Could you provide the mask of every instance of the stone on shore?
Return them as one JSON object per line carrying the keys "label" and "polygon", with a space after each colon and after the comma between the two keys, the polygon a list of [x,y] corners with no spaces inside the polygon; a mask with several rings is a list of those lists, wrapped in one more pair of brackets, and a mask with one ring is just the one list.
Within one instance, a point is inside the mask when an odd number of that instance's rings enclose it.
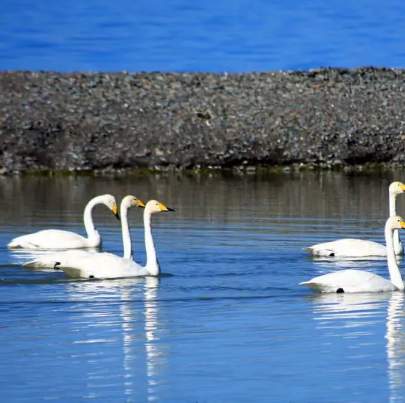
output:
{"label": "stone on shore", "polygon": [[402,165],[405,161],[404,143],[405,135],[405,70],[393,69],[360,68],[356,69],[319,69],[311,71],[251,73],[247,74],[159,73],[66,73],[44,72],[0,72],[0,173],[12,173],[55,170],[72,171],[137,169],[170,169],[295,166],[338,167],[369,164]]}

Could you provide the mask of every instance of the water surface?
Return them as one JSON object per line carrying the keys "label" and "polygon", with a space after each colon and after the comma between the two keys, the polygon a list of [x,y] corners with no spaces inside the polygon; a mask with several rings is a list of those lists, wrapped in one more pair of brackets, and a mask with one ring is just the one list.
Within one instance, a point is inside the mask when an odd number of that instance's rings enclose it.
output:
{"label": "water surface", "polygon": [[[316,242],[348,235],[383,242],[383,228],[387,213],[388,184],[403,173],[369,176],[307,173],[270,176],[151,176],[128,178],[0,178],[1,231],[0,236],[0,307],[1,311],[0,350],[0,389],[6,402],[80,402],[89,400],[127,402],[247,402],[400,402],[405,401],[404,294],[319,295],[299,286],[299,282],[320,274],[351,267],[361,268],[387,276],[385,260],[359,261],[314,260],[301,249]],[[13,236],[45,228],[64,228],[83,233],[82,209],[91,196],[109,192],[119,198],[131,193],[145,200],[156,198],[176,209],[176,213],[155,215],[153,223],[156,244],[164,275],[160,278],[93,281],[67,280],[63,273],[26,270],[20,265],[29,255],[8,251],[5,246]],[[104,238],[104,250],[122,254],[119,224],[105,206],[95,208],[95,221]],[[136,261],[146,260],[142,244],[141,209],[130,211]],[[405,211],[405,198],[398,197],[398,212]]]}
{"label": "water surface", "polygon": [[363,66],[405,67],[405,55],[403,42],[405,3],[399,0],[378,1],[372,0],[343,1],[301,0],[258,0],[254,1],[234,0],[192,2],[185,0],[134,1],[126,0],[95,0],[62,2],[15,0],[4,0],[0,17],[0,69],[75,71],[190,71],[235,72],[316,68],[322,66],[354,67]]}

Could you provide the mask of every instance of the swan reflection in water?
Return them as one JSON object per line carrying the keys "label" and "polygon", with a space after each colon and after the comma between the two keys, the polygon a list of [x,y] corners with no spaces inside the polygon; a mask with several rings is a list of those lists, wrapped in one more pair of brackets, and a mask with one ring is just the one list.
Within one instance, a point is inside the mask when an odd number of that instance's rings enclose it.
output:
{"label": "swan reflection in water", "polygon": [[387,344],[388,373],[389,381],[389,385],[391,393],[390,402],[393,403],[402,403],[405,399],[405,342],[404,319],[404,305],[405,295],[399,292],[397,293],[393,293],[389,301],[387,316],[387,330],[386,334]]}
{"label": "swan reflection in water", "polygon": [[[405,295],[401,291],[391,293],[326,294],[312,295],[314,307],[315,319],[318,323],[317,328],[323,331],[325,335],[340,336],[352,339],[359,347],[362,342],[361,337],[373,333],[373,326],[381,322],[382,315],[384,315],[386,326],[385,337],[386,341],[387,369],[390,397],[389,402],[394,403],[405,402],[405,334],[404,327],[405,317],[404,308]],[[382,343],[376,342],[376,349]]]}
{"label": "swan reflection in water", "polygon": [[[143,277],[114,280],[96,281],[71,281],[66,283],[70,299],[76,302],[95,302],[101,309],[86,310],[83,314],[86,318],[86,322],[81,322],[79,326],[102,327],[111,335],[111,322],[115,322],[114,326],[119,326],[120,338],[105,338],[106,343],[122,344],[123,394],[127,396],[134,396],[147,395],[147,401],[157,401],[155,387],[161,366],[166,364],[166,356],[161,350],[161,345],[158,340],[159,314],[158,289],[160,280],[156,277]],[[89,376],[87,387],[94,386]],[[117,302],[119,302],[119,309],[118,313],[119,319],[117,324]],[[119,355],[114,354],[113,360],[119,359]],[[145,374],[140,363],[145,363]],[[139,345],[144,345],[143,355]],[[102,337],[103,329],[97,331]],[[146,378],[146,385],[141,385]]]}
{"label": "swan reflection in water", "polygon": [[[165,358],[159,350],[158,337],[158,314],[159,308],[157,300],[157,292],[160,279],[156,277],[147,277],[143,279],[143,304],[144,308],[143,312],[144,320],[143,322],[145,337],[146,377],[147,377],[147,391],[148,401],[153,401],[154,388],[159,365],[165,363]],[[126,287],[126,291],[121,294],[122,303],[121,308],[123,343],[123,368],[127,378],[133,378],[134,374],[133,361],[133,357],[136,353],[134,345],[134,336],[136,332],[134,318],[134,312],[133,301],[131,298],[131,290]],[[125,395],[132,395],[137,392],[134,389],[134,381],[132,379],[125,381]]]}

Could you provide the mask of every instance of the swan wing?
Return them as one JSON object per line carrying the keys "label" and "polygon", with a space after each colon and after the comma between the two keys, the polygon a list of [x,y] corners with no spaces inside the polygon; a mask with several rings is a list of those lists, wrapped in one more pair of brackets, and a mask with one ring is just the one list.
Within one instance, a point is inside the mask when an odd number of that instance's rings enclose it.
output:
{"label": "swan wing", "polygon": [[348,269],[316,277],[308,281],[302,282],[300,284],[321,292],[333,293],[340,292],[350,293],[369,292],[381,292],[396,291],[397,289],[390,281],[376,274],[360,270]]}
{"label": "swan wing", "polygon": [[387,254],[386,248],[384,245],[371,241],[356,239],[352,239],[348,238],[314,245],[305,249],[316,256],[331,257],[354,257],[377,256],[386,256]]}
{"label": "swan wing", "polygon": [[70,249],[77,248],[94,247],[99,245],[90,245],[88,240],[82,236],[73,232],[54,229],[48,229],[25,235],[14,238],[7,246],[11,249],[15,249],[19,248],[28,249]]}

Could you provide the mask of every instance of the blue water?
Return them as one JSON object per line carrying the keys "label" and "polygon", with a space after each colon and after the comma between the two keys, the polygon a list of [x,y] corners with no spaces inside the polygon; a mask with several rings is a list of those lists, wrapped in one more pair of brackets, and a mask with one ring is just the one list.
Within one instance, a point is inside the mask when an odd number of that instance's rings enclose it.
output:
{"label": "blue water", "polygon": [[185,0],[132,1],[128,0],[47,1],[3,0],[1,4],[0,23],[0,69],[76,71],[187,71],[238,72],[289,69],[306,69],[324,66],[352,67],[365,66],[405,67],[405,49],[403,45],[403,34],[405,30],[405,3],[400,0],[388,0],[384,2],[373,0],[342,1],[302,0],[235,0],[192,2]]}
{"label": "blue water", "polygon": [[[405,301],[402,293],[352,295],[348,294],[318,295],[297,283],[319,274],[351,267],[362,268],[387,277],[385,260],[359,261],[316,260],[306,255],[302,248],[318,241],[347,236],[383,241],[382,230],[387,212],[387,187],[391,180],[405,175],[352,176],[308,173],[291,175],[230,177],[210,176],[195,177],[159,175],[129,178],[0,178],[0,363],[0,382],[1,400],[8,403],[65,402],[205,402],[372,403],[405,401]],[[176,213],[157,215],[153,218],[154,238],[164,275],[158,279],[126,279],[97,281],[69,280],[59,271],[35,271],[22,268],[21,263],[29,258],[28,254],[8,251],[5,245],[14,236],[49,227],[69,229],[83,234],[82,209],[90,197],[108,192],[119,198],[129,193],[146,200],[156,198],[175,208]],[[122,254],[119,224],[106,207],[100,206],[94,211],[94,219],[103,238],[105,250]],[[141,209],[135,209],[130,215],[136,260],[143,264],[145,257],[142,241]],[[398,198],[398,212],[405,212],[405,195]]]}

